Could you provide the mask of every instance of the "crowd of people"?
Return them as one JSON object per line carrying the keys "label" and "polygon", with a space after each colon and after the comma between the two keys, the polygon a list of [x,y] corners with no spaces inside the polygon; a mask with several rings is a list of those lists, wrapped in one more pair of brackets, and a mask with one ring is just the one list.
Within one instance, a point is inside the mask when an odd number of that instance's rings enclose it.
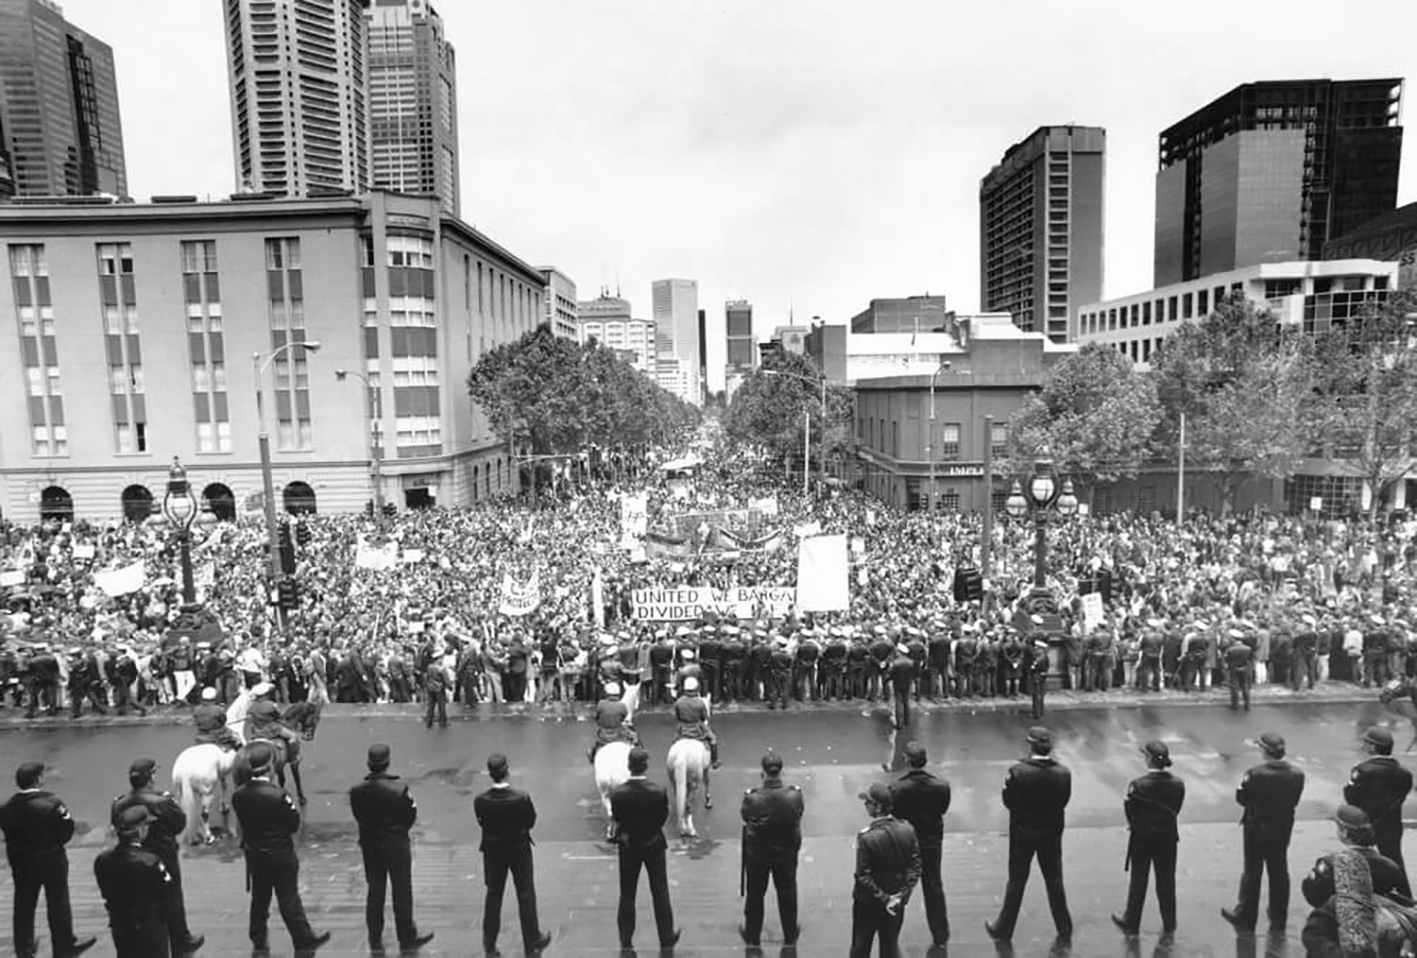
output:
{"label": "crowd of people", "polygon": [[[992,564],[976,593],[961,585],[981,563],[982,521],[978,515],[904,512],[842,487],[797,493],[728,451],[716,450],[695,475],[633,484],[606,479],[565,488],[532,504],[507,498],[467,508],[409,511],[381,521],[354,515],[302,515],[295,557],[299,608],[277,614],[270,603],[264,526],[254,517],[223,523],[193,548],[205,622],[181,615],[177,544],[166,524],[0,523],[0,567],[11,584],[0,589],[0,701],[28,712],[136,710],[197,700],[205,687],[229,703],[241,689],[268,679],[281,701],[408,702],[426,698],[431,673],[455,703],[593,701],[626,673],[646,681],[645,703],[672,702],[677,675],[692,662],[714,703],[884,699],[905,687],[913,699],[1027,695],[1035,675],[1056,674],[1063,689],[1203,690],[1232,678],[1304,689],[1332,678],[1372,686],[1417,671],[1417,522],[1324,521],[1264,514],[1187,516],[1185,521],[1129,514],[1076,517],[1049,527],[1045,575],[1060,614],[1043,625],[1032,617],[1033,529],[999,520],[991,533]],[[634,591],[695,586],[792,587],[797,573],[796,531],[850,536],[849,606],[839,611],[803,613],[790,606],[707,610],[696,618],[662,621],[642,617]],[[649,540],[625,538],[625,499],[646,493]],[[140,562],[145,575],[136,588],[114,595],[101,588],[101,573]],[[536,584],[534,609],[513,615],[502,606],[505,579]],[[713,528],[755,534],[760,548],[722,548]],[[359,557],[380,548],[396,560],[371,569]],[[900,681],[902,656],[914,669]]]}

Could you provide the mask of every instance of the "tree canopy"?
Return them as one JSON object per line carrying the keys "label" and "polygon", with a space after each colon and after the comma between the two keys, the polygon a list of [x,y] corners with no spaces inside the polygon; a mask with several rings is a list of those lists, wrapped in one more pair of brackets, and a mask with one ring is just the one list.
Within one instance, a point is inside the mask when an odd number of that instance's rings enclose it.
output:
{"label": "tree canopy", "polygon": [[828,456],[843,455],[850,449],[854,432],[854,392],[846,387],[828,384],[826,388],[826,416],[823,420],[821,374],[805,356],[783,351],[765,358],[762,365],[747,376],[735,392],[723,420],[725,431],[734,440],[761,446],[774,458],[790,457],[803,449],[804,422],[810,422],[813,458],[819,457],[824,448]]}

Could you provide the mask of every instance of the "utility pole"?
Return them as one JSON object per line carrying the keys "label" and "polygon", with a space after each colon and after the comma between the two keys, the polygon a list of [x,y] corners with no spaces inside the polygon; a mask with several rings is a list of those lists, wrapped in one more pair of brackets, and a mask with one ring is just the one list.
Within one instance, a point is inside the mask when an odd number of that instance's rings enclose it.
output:
{"label": "utility pole", "polygon": [[1178,452],[1177,493],[1177,515],[1176,520],[1178,524],[1184,521],[1184,483],[1186,428],[1186,418],[1183,410],[1180,415]]}

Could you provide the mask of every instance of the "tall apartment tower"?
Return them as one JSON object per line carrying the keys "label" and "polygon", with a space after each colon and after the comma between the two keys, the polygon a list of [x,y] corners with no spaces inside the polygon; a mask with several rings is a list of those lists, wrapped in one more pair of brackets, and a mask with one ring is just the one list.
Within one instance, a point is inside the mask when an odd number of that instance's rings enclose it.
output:
{"label": "tall apartment tower", "polygon": [[48,0],[0,0],[0,159],[8,152],[15,195],[127,195],[126,171],[112,48],[67,21],[58,5]]}
{"label": "tall apartment tower", "polygon": [[1154,286],[1159,287],[1262,263],[1322,259],[1323,243],[1395,208],[1402,135],[1399,111],[1403,80],[1387,78],[1349,81],[1313,80],[1256,82],[1239,86],[1160,133],[1155,215]]}
{"label": "tall apartment tower", "polygon": [[753,333],[752,304],[745,300],[729,300],[725,304],[726,367],[731,370],[750,371],[755,365],[756,349]]}
{"label": "tall apartment tower", "polygon": [[665,279],[652,282],[652,312],[658,336],[664,337],[660,352],[662,358],[678,360],[682,385],[681,399],[696,405],[702,405],[702,381],[699,374],[700,360],[698,333],[698,281],[686,279]]}
{"label": "tall apartment tower", "polygon": [[1103,207],[1106,134],[1103,128],[1068,125],[1040,127],[1024,140],[1008,148],[1000,162],[980,182],[981,309],[985,312],[1008,312],[1020,330],[1043,332],[1056,342],[1066,342],[1071,317],[1080,305],[1096,301],[1102,292],[1104,236]]}
{"label": "tall apartment tower", "polygon": [[367,44],[365,9],[369,0],[225,0],[228,62],[238,189],[292,196],[305,196],[333,190],[365,193],[371,184],[369,113],[367,101]]}
{"label": "tall apartment tower", "polygon": [[445,38],[442,19],[427,0],[377,0],[367,9],[369,114],[373,186],[404,193],[437,195],[446,211],[459,215],[459,175],[455,51]]}

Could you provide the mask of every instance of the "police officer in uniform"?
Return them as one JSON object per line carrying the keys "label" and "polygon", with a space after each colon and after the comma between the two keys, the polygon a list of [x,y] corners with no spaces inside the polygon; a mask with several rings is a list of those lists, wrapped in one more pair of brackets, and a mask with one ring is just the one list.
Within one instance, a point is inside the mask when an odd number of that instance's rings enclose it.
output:
{"label": "police officer in uniform", "polygon": [[30,696],[26,717],[34,719],[42,701],[47,715],[53,716],[57,713],[59,686],[59,662],[50,650],[48,644],[40,644],[29,663]]}
{"label": "police officer in uniform", "polygon": [[449,681],[446,667],[441,656],[436,654],[424,670],[424,684],[426,700],[425,719],[425,728],[432,728],[435,718],[441,728],[448,728],[447,706]]}
{"label": "police officer in uniform", "polygon": [[170,911],[163,903],[169,899],[173,880],[159,856],[144,845],[154,819],[144,804],[133,804],[116,813],[114,823],[118,837],[118,846],[99,853],[94,863],[94,873],[109,916],[109,925],[118,958],[166,958],[170,955],[169,942],[174,933],[167,922]]}
{"label": "police officer in uniform", "polygon": [[1052,757],[1053,737],[1048,729],[1035,725],[1026,733],[1029,757],[1010,768],[1002,790],[1003,803],[1010,812],[1008,881],[1000,911],[995,921],[985,923],[986,930],[993,939],[1004,942],[1011,941],[1034,856],[1038,858],[1059,943],[1071,941],[1073,927],[1063,882],[1061,837],[1064,829],[1064,812],[1071,796],[1071,773]]}
{"label": "police officer in uniform", "polygon": [[157,789],[153,783],[159,764],[151,758],[139,758],[131,764],[128,776],[131,791],[115,798],[111,806],[111,823],[118,829],[122,816],[130,809],[139,807],[147,810],[147,823],[144,827],[143,848],[157,856],[164,867],[169,880],[164,883],[165,895],[163,921],[170,937],[171,953],[175,955],[191,954],[202,946],[205,937],[192,935],[187,925],[179,859],[179,839],[186,826],[185,812],[171,794]]}
{"label": "police officer in uniform", "polygon": [[1045,710],[1045,694],[1049,667],[1048,656],[1048,642],[1039,636],[1033,641],[1031,655],[1028,665],[1028,672],[1031,701],[1031,715],[1034,721],[1041,720]]}
{"label": "police officer in uniform", "polygon": [[349,796],[352,813],[358,825],[360,845],[368,888],[366,900],[366,925],[371,949],[379,953],[383,948],[385,890],[391,886],[396,932],[401,949],[407,951],[419,948],[434,937],[433,933],[419,934],[413,916],[413,896],[411,878],[411,845],[408,832],[417,819],[417,806],[406,785],[388,771],[392,753],[388,745],[376,743],[368,747],[366,764],[369,772],[361,782],[351,788]]}
{"label": "police officer in uniform", "polygon": [[19,791],[0,807],[0,830],[4,833],[7,856],[13,877],[13,941],[18,958],[32,958],[38,951],[33,929],[39,891],[44,890],[52,944],[55,955],[76,956],[94,945],[95,937],[79,939],[74,936],[68,881],[68,860],[65,846],[74,834],[75,824],[65,804],[51,793],[42,790],[45,767],[39,762],[24,762],[18,768],[14,776]]}
{"label": "police officer in uniform", "polygon": [[874,782],[865,792],[859,794],[871,819],[870,824],[858,833],[853,888],[851,958],[869,958],[873,941],[879,939],[879,954],[884,958],[894,958],[898,953],[898,939],[903,920],[904,908],[922,872],[918,842],[912,826],[892,816],[893,799],[890,787]]}
{"label": "police officer in uniform", "polygon": [[910,723],[910,697],[917,673],[916,661],[909,655],[909,647],[903,643],[896,646],[895,653],[889,664],[890,685],[895,697],[893,719],[894,728],[901,729]]}
{"label": "police officer in uniform", "polygon": [[231,804],[240,824],[251,897],[248,930],[254,949],[259,952],[268,951],[268,924],[270,900],[274,892],[282,916],[297,951],[314,951],[329,940],[330,932],[315,933],[309,924],[298,888],[299,863],[292,838],[300,826],[300,817],[292,798],[269,780],[275,751],[267,743],[256,743],[247,751],[252,779],[233,793]]}
{"label": "police officer in uniform", "polygon": [[227,725],[227,712],[217,702],[218,694],[216,688],[206,687],[201,691],[201,703],[193,711],[193,723],[197,731],[195,738],[196,744],[215,744],[225,749],[236,750],[240,748],[240,741]]}
{"label": "police officer in uniform", "polygon": [[78,647],[70,649],[70,669],[68,683],[68,690],[72,718],[81,718],[83,701],[89,699],[95,712],[101,715],[106,715],[107,711],[99,669],[92,653],[86,654]]}
{"label": "police officer in uniform", "polygon": [[600,747],[615,741],[623,741],[633,745],[638,744],[639,738],[630,724],[631,718],[628,707],[620,698],[621,690],[619,682],[611,681],[604,684],[603,697],[596,707],[595,716],[595,741],[588,754],[592,763]]}
{"label": "police officer in uniform", "polygon": [[943,948],[950,939],[950,928],[941,872],[942,858],[943,819],[951,804],[951,789],[948,782],[926,771],[927,752],[921,744],[912,740],[904,747],[904,754],[909,770],[890,786],[894,815],[910,824],[915,831],[921,858],[921,891],[933,945]]}
{"label": "police officer in uniform", "polygon": [[649,761],[648,752],[638,746],[632,749],[628,757],[629,780],[612,791],[610,797],[619,861],[619,898],[617,910],[617,927],[622,948],[631,949],[635,925],[635,900],[639,874],[642,868],[647,874],[661,949],[671,949],[679,941],[681,932],[675,928],[666,870],[667,843],[662,830],[669,814],[669,800],[664,788],[649,782],[646,777]]}
{"label": "police officer in uniform", "polygon": [[[683,692],[674,704],[674,712],[677,725],[677,737],[696,739],[706,742],[709,748],[712,768],[717,769],[721,767],[718,755],[718,744],[716,736],[709,724],[709,708],[707,702],[699,696],[699,684],[696,678],[690,677],[685,680]],[[706,798],[706,807],[712,807],[708,803]]]}
{"label": "police officer in uniform", "polygon": [[766,684],[765,691],[768,708],[786,710],[794,663],[794,658],[788,647],[789,643],[785,637],[779,636],[773,642],[767,654]]}
{"label": "police officer in uniform", "polygon": [[1305,778],[1304,773],[1285,760],[1286,745],[1282,736],[1265,732],[1258,741],[1267,761],[1246,771],[1236,792],[1236,800],[1244,809],[1241,821],[1243,833],[1243,866],[1237,905],[1232,909],[1222,909],[1221,915],[1240,932],[1253,932],[1258,918],[1260,885],[1263,872],[1268,872],[1270,894],[1268,911],[1271,929],[1282,929],[1286,923],[1290,886],[1287,853],[1294,822],[1294,812],[1302,794]]}
{"label": "police officer in uniform", "polygon": [[801,843],[801,820],[804,810],[803,797],[799,787],[782,783],[783,760],[770,750],[761,757],[762,785],[746,790],[740,812],[743,821],[742,864],[745,897],[744,924],[739,930],[745,945],[759,946],[764,916],[764,903],[769,877],[775,886],[785,945],[795,944],[799,934],[797,891],[797,858]]}
{"label": "police officer in uniform", "polygon": [[515,886],[524,949],[527,955],[538,955],[551,943],[551,933],[541,931],[537,910],[531,831],[536,822],[536,810],[529,794],[511,786],[509,761],[504,754],[495,753],[488,757],[487,767],[493,785],[474,799],[474,813],[482,831],[480,850],[483,856],[486,891],[483,915],[483,948],[488,955],[497,955],[496,941],[501,929],[501,913],[507,878],[510,873]]}
{"label": "police officer in uniform", "polygon": [[1403,827],[1402,810],[1406,797],[1413,789],[1413,775],[1392,757],[1393,741],[1392,734],[1385,729],[1375,727],[1367,730],[1363,739],[1365,750],[1369,757],[1355,766],[1344,789],[1344,800],[1367,814],[1374,830],[1378,852],[1396,863],[1403,872],[1402,895],[1411,897],[1401,847]]}
{"label": "police officer in uniform", "polygon": [[1126,864],[1131,873],[1126,907],[1122,916],[1111,915],[1113,923],[1127,935],[1137,935],[1151,870],[1155,869],[1157,894],[1164,933],[1175,932],[1177,922],[1176,887],[1177,846],[1179,839],[1177,819],[1185,798],[1184,782],[1168,770],[1171,764],[1168,745],[1158,740],[1146,742],[1142,749],[1148,768],[1148,772],[1130,783],[1124,805],[1129,831]]}
{"label": "police officer in uniform", "polygon": [[1253,679],[1252,670],[1253,651],[1244,638],[1244,633],[1238,630],[1230,630],[1229,635],[1230,642],[1225,651],[1225,659],[1227,671],[1227,682],[1230,694],[1230,709],[1237,712],[1243,699],[1244,712],[1250,711],[1250,696]]}

